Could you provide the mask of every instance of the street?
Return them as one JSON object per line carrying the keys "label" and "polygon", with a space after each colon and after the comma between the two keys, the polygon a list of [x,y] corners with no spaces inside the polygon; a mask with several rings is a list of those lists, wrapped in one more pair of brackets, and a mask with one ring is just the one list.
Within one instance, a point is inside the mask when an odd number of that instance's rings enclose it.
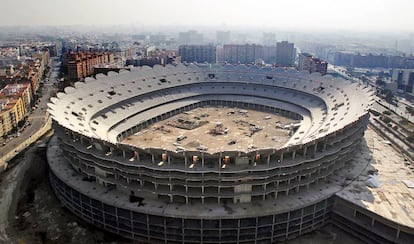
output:
{"label": "street", "polygon": [[1,157],[14,150],[19,145],[41,128],[45,123],[47,119],[47,103],[49,102],[50,96],[54,93],[55,89],[53,86],[53,81],[57,79],[59,70],[55,69],[57,64],[53,61],[51,61],[51,71],[49,77],[49,81],[44,81],[43,87],[41,93],[42,94],[39,98],[37,105],[27,117],[27,121],[30,121],[30,125],[27,126],[25,130],[24,130],[18,134],[14,134],[13,138],[8,141],[2,146],[0,148],[0,157]]}

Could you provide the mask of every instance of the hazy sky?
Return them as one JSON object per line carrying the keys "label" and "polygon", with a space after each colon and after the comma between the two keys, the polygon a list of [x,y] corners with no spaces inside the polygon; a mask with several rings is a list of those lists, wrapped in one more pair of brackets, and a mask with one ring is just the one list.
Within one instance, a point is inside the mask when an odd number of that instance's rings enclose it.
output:
{"label": "hazy sky", "polygon": [[21,25],[106,25],[130,24],[147,26],[158,25],[173,26],[177,25],[194,26],[247,26],[272,27],[286,29],[314,29],[397,30],[414,31],[414,0],[281,0],[144,0],[8,0],[1,0],[0,26]]}

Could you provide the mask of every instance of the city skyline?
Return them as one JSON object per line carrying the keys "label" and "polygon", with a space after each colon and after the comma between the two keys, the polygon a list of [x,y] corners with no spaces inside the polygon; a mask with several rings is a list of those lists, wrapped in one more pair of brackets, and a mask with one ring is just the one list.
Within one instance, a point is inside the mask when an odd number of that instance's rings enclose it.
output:
{"label": "city skyline", "polygon": [[141,2],[129,0],[116,1],[108,0],[92,0],[84,1],[76,0],[65,2],[48,0],[32,1],[23,0],[19,1],[5,0],[2,5],[2,9],[7,9],[0,17],[0,26],[51,26],[84,25],[109,26],[114,25],[153,26],[188,26],[188,22],[194,26],[217,26],[225,28],[244,26],[253,27],[305,30],[371,30],[378,31],[383,30],[414,31],[414,16],[410,13],[414,6],[414,2],[407,0],[391,1],[387,0],[373,1],[362,1],[352,0],[341,3],[324,0],[304,1],[300,0],[290,1],[272,1],[264,0],[255,2],[244,0],[239,1],[233,0],[223,1],[213,0],[192,1],[188,0],[166,1],[157,0]]}

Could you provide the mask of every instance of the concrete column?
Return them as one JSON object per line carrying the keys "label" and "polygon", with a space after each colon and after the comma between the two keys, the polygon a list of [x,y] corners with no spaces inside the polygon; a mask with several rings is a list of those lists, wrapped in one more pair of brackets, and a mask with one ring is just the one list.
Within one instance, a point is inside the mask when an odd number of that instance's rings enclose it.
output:
{"label": "concrete column", "polygon": [[292,153],[292,160],[294,160],[296,155],[296,151],[295,149]]}
{"label": "concrete column", "polygon": [[282,151],[280,158],[280,162],[282,163],[283,161],[284,153]]}
{"label": "concrete column", "polygon": [[168,158],[168,165],[172,164],[171,163],[171,157],[170,156],[166,157]]}
{"label": "concrete column", "polygon": [[303,156],[306,157],[307,151],[307,147],[306,145],[303,152]]}
{"label": "concrete column", "polygon": [[152,163],[155,164],[155,158],[154,154],[151,154],[152,159]]}
{"label": "concrete column", "polygon": [[314,154],[316,154],[317,150],[318,143],[316,141],[314,148]]}
{"label": "concrete column", "polygon": [[205,163],[204,157],[204,153],[202,153],[201,156],[202,167],[204,168],[204,161]]}
{"label": "concrete column", "polygon": [[218,162],[219,164],[219,170],[221,167],[222,155],[221,151],[220,153]]}
{"label": "concrete column", "polygon": [[398,224],[397,228],[396,239],[397,241],[399,239],[400,231],[400,226]]}
{"label": "concrete column", "polygon": [[184,155],[184,160],[185,166],[186,168],[188,164],[188,160],[185,152],[183,153]]}
{"label": "concrete column", "polygon": [[270,153],[267,157],[267,164],[270,165],[270,160],[271,158]]}

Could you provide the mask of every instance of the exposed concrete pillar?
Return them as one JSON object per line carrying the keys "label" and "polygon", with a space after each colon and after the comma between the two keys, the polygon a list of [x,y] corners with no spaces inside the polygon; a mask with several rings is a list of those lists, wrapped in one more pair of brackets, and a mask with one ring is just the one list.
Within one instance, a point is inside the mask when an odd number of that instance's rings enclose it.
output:
{"label": "exposed concrete pillar", "polygon": [[317,150],[318,143],[316,141],[314,148],[314,154],[316,154]]}
{"label": "exposed concrete pillar", "polygon": [[219,165],[219,169],[221,169],[221,165],[222,157],[223,156],[221,151],[219,157],[218,161]]}
{"label": "exposed concrete pillar", "polygon": [[283,151],[280,156],[280,161],[282,164],[284,156],[284,155]]}
{"label": "exposed concrete pillar", "polygon": [[400,233],[400,225],[397,226],[396,240],[398,241]]}
{"label": "exposed concrete pillar", "polygon": [[188,160],[185,152],[183,153],[184,155],[184,160],[185,166],[186,168],[188,164]]}
{"label": "exposed concrete pillar", "polygon": [[292,153],[292,160],[294,160],[296,155],[296,151],[295,149]]}
{"label": "exposed concrete pillar", "polygon": [[271,158],[270,153],[267,157],[267,164],[270,165],[270,160]]}
{"label": "exposed concrete pillar", "polygon": [[303,156],[306,157],[307,151],[307,147],[306,145],[303,152]]}
{"label": "exposed concrete pillar", "polygon": [[151,154],[152,159],[152,163],[155,164],[155,158],[154,154]]}

